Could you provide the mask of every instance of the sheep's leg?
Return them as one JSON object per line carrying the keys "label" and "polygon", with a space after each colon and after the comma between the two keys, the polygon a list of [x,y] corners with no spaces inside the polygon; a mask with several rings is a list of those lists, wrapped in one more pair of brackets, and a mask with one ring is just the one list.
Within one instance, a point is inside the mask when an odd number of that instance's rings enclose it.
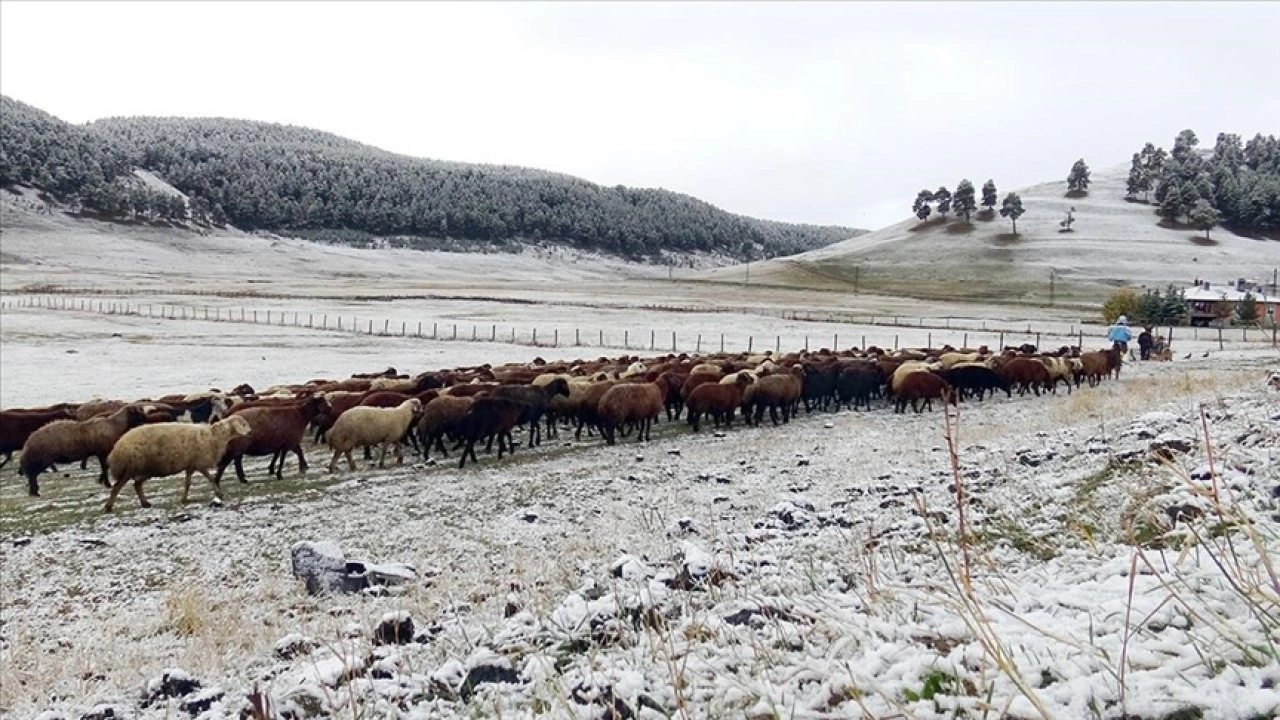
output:
{"label": "sheep's leg", "polygon": [[397,466],[403,465],[404,461],[403,444],[401,443],[394,443],[396,462]]}
{"label": "sheep's leg", "polygon": [[189,502],[189,492],[194,471],[189,469],[185,474],[183,490],[180,501],[183,505]]}
{"label": "sheep's leg", "polygon": [[473,462],[478,462],[478,459],[475,454],[474,449],[474,439],[469,438],[463,451],[460,462],[459,469],[464,468],[468,455],[471,457]]}
{"label": "sheep's leg", "polygon": [[226,468],[226,467],[230,465],[232,461],[230,457],[225,457],[221,460],[220,460],[216,471],[219,478],[220,479]]}
{"label": "sheep's leg", "polygon": [[357,469],[352,456],[352,449],[345,450],[345,457],[348,463],[349,469],[353,472]]}
{"label": "sheep's leg", "polygon": [[[293,445],[292,450],[297,457],[299,466],[299,473],[304,474],[307,472],[308,466],[300,443]],[[277,466],[277,476],[278,478],[282,477],[281,472],[281,468],[283,464],[284,453],[282,452],[280,465]]]}
{"label": "sheep's leg", "polygon": [[[242,483],[247,484],[247,479],[243,467],[243,455],[235,457],[234,463],[237,479]],[[223,474],[219,472],[216,479],[219,484]],[[282,460],[277,466],[277,472],[283,464]]]}
{"label": "sheep's leg", "polygon": [[381,449],[378,466],[380,468],[385,468],[385,460],[387,453],[388,447],[388,443],[384,442],[385,443],[381,443]]}
{"label": "sheep's leg", "polygon": [[340,451],[334,450],[333,456],[329,464],[328,471],[331,474],[336,472],[336,464],[340,456]]}
{"label": "sheep's leg", "polygon": [[106,487],[110,487],[110,484],[108,480],[107,457],[105,454],[99,454],[97,458],[100,465],[100,473],[98,483]]}
{"label": "sheep's leg", "polygon": [[123,477],[115,481],[115,482],[111,487],[109,497],[104,507],[104,512],[111,512],[115,501],[118,495],[124,486],[128,481],[128,477]]}
{"label": "sheep's leg", "polygon": [[[201,468],[199,471],[210,483],[213,489],[215,497],[221,502],[225,499],[221,489],[220,482],[210,475],[207,470]],[[188,474],[188,479],[190,478],[190,474]]]}
{"label": "sheep's leg", "polygon": [[0,461],[0,469],[11,460],[14,451],[4,452],[4,459]]}
{"label": "sheep's leg", "polygon": [[134,488],[142,508],[151,508],[151,503],[146,498],[143,488],[143,483],[145,482],[145,478],[138,478],[133,481]]}
{"label": "sheep's leg", "polygon": [[82,458],[80,464],[80,468],[82,471],[87,469],[88,458],[86,457],[87,458]]}

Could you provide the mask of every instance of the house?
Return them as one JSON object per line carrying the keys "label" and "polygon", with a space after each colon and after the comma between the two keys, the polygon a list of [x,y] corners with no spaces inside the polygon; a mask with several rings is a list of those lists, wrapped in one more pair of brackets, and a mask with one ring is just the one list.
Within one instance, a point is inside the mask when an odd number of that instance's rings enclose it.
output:
{"label": "house", "polygon": [[1243,299],[1247,293],[1251,293],[1257,304],[1257,323],[1270,325],[1280,313],[1280,295],[1265,293],[1260,285],[1251,286],[1242,279],[1231,285],[1212,285],[1207,281],[1200,281],[1184,290],[1184,297],[1190,308],[1189,321],[1191,325],[1206,326],[1216,323],[1219,318],[1225,318],[1227,324],[1232,324],[1235,304]]}

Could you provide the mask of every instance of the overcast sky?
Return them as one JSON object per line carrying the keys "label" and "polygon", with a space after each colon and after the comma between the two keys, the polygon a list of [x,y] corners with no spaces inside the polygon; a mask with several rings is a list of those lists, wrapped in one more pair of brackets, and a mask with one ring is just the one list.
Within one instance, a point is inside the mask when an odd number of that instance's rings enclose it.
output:
{"label": "overcast sky", "polygon": [[115,115],[225,116],[295,124],[326,130],[398,153],[451,160],[523,165],[570,173],[600,183],[661,187],[694,195],[734,212],[774,219],[876,228],[905,218],[918,189],[993,178],[1003,191],[1064,176],[1079,156],[1095,168],[1124,163],[1148,139],[1168,147],[1178,131],[1189,126],[1210,146],[1218,132],[1280,133],[1280,3],[871,4],[801,3],[472,4],[412,3],[1,3],[0,8],[0,91],[74,123]]}

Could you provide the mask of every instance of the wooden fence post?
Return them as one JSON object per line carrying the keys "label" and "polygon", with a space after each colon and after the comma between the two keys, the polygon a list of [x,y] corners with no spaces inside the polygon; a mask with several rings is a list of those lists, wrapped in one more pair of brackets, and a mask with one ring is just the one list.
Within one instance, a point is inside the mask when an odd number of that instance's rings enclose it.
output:
{"label": "wooden fence post", "polygon": [[719,352],[722,353],[724,352],[724,335],[722,332],[720,335],[720,347]]}
{"label": "wooden fence post", "polygon": [[475,342],[478,338],[478,334],[477,325],[473,323],[473,331],[471,340]]}
{"label": "wooden fence post", "polygon": [[753,342],[754,338],[753,336],[749,336],[748,351],[748,353],[752,352],[753,346]]}
{"label": "wooden fence post", "polygon": [[553,347],[559,347],[558,338],[558,328],[553,329]]}
{"label": "wooden fence post", "polygon": [[899,345],[899,338],[898,334],[895,334],[894,339],[894,348],[895,352],[898,349]]}
{"label": "wooden fence post", "polygon": [[581,346],[580,337],[580,329],[575,328],[575,346]]}
{"label": "wooden fence post", "polygon": [[932,340],[932,335],[931,331],[927,333],[927,342],[926,347],[931,348],[933,347]]}
{"label": "wooden fence post", "polygon": [[700,354],[701,350],[701,336],[700,332],[697,336],[695,353]]}
{"label": "wooden fence post", "polygon": [[496,323],[491,325],[491,341],[496,342]]}
{"label": "wooden fence post", "polygon": [[604,345],[603,331],[601,330],[600,329],[599,334],[598,347],[603,347]]}
{"label": "wooden fence post", "polygon": [[1218,327],[1218,342],[1220,350],[1224,349],[1223,340],[1222,326],[1221,323]]}
{"label": "wooden fence post", "polygon": [[532,333],[532,345],[537,346],[537,329],[538,328],[534,327]]}
{"label": "wooden fence post", "polygon": [[629,331],[624,331],[624,341],[623,345],[624,349],[629,348]]}
{"label": "wooden fence post", "polygon": [[1005,344],[1004,335],[1004,331],[1001,331],[999,337],[999,342],[997,352],[1003,351]]}
{"label": "wooden fence post", "polygon": [[434,340],[438,339],[438,323],[433,322],[433,332],[431,337]]}
{"label": "wooden fence post", "polygon": [[383,334],[386,335],[389,333],[389,319],[384,319],[384,329]]}
{"label": "wooden fence post", "polygon": [[672,353],[676,352],[677,341],[676,336],[676,332],[672,330]]}
{"label": "wooden fence post", "polygon": [[968,334],[966,331],[963,335],[962,347],[966,349],[968,348]]}

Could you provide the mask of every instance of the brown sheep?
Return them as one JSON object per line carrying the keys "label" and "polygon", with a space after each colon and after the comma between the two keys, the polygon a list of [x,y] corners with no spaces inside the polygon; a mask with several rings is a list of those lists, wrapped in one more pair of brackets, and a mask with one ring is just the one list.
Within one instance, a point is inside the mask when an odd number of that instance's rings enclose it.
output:
{"label": "brown sheep", "polygon": [[638,430],[638,441],[643,442],[650,439],[652,425],[663,411],[668,381],[665,377],[660,377],[657,381],[650,383],[621,383],[609,389],[601,398],[598,410],[601,431],[608,445],[615,444],[617,432],[627,423],[635,423]]}
{"label": "brown sheep", "polygon": [[699,431],[702,415],[708,415],[713,418],[715,427],[720,427],[722,421],[727,427],[731,427],[734,413],[742,401],[744,391],[753,381],[751,377],[745,373],[739,373],[733,383],[704,383],[695,388],[686,400],[686,406],[688,413],[688,422],[695,432]]}
{"label": "brown sheep", "polygon": [[[919,413],[924,409],[932,409],[932,399],[937,398],[957,404],[957,394],[945,380],[930,371],[919,371],[909,373],[902,377],[895,392],[895,412],[903,413],[909,400],[914,412]],[[923,400],[923,406],[919,403]]]}
{"label": "brown sheep", "polygon": [[324,396],[310,396],[288,405],[235,408],[231,415],[241,417],[248,421],[252,432],[249,436],[234,438],[229,442],[217,467],[215,482],[219,483],[228,465],[234,463],[236,474],[241,483],[247,482],[242,465],[242,457],[272,456],[267,472],[281,479],[284,461],[291,450],[298,459],[299,473],[305,473],[308,467],[301,446],[308,425],[315,417],[327,409],[328,405]]}
{"label": "brown sheep", "polygon": [[23,447],[20,463],[20,472],[27,478],[29,495],[39,496],[38,475],[57,463],[74,462],[96,456],[100,465],[99,483],[107,487],[107,458],[116,443],[127,431],[144,423],[147,415],[141,406],[128,405],[107,416],[81,421],[68,419],[52,422],[33,432]]}
{"label": "brown sheep", "polygon": [[1012,385],[1017,385],[1020,397],[1030,390],[1038,397],[1041,389],[1049,390],[1051,381],[1049,370],[1039,359],[1018,356],[1005,360],[997,365],[994,370]]}
{"label": "brown sheep", "polygon": [[327,410],[316,417],[313,423],[316,430],[313,442],[318,443],[326,441],[328,432],[343,414],[348,410],[359,405],[368,394],[367,392],[336,391],[332,392],[317,392],[316,396],[323,396],[328,404]]}
{"label": "brown sheep", "polygon": [[760,425],[765,409],[769,410],[771,419],[774,425],[779,424],[779,409],[781,409],[781,423],[787,423],[793,417],[800,399],[802,388],[801,369],[795,368],[789,371],[763,377],[746,388],[743,394],[742,409],[744,420],[749,424]]}
{"label": "brown sheep", "polygon": [[583,392],[576,408],[576,423],[575,439],[580,439],[584,426],[591,433],[593,429],[601,429],[600,402],[608,391],[620,382],[611,379],[594,382]]}
{"label": "brown sheep", "polygon": [[447,450],[442,440],[446,435],[457,434],[458,424],[467,413],[475,401],[476,397],[455,397],[443,395],[432,400],[426,404],[417,426],[417,432],[424,458],[429,458],[430,446],[435,445],[443,455],[447,457]]}
{"label": "brown sheep", "polygon": [[11,460],[12,454],[22,448],[32,433],[45,425],[55,421],[75,418],[75,406],[56,406],[52,408],[26,409],[14,409],[0,411],[0,451],[5,457],[0,463],[1,468]]}

